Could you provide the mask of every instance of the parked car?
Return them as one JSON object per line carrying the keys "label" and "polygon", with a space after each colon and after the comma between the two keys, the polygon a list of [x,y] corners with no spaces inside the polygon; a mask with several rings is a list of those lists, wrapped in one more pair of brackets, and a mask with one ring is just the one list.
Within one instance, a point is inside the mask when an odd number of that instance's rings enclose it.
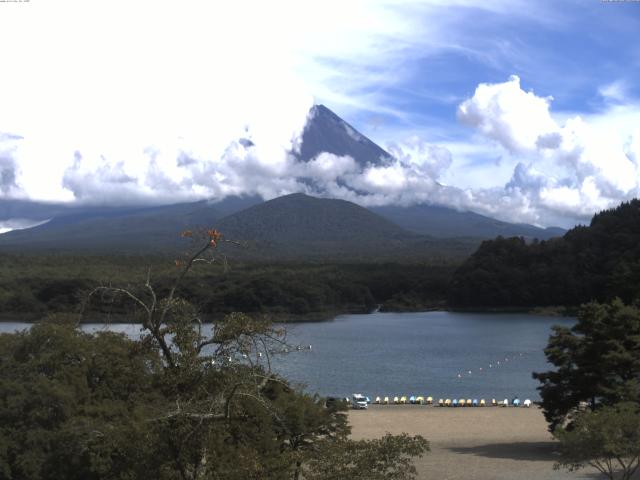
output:
{"label": "parked car", "polygon": [[352,405],[353,409],[367,409],[368,407],[367,397],[361,394],[354,393],[352,396]]}

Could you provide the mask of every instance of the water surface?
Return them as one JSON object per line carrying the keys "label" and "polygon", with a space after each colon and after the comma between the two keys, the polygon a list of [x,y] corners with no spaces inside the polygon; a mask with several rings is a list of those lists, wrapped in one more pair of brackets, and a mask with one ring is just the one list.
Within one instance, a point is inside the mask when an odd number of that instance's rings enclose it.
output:
{"label": "water surface", "polygon": [[[312,346],[312,350],[304,349],[274,358],[275,369],[294,382],[306,385],[306,390],[324,395],[346,396],[354,392],[361,392],[371,397],[389,395],[430,395],[436,398],[511,398],[516,395],[522,398],[538,399],[537,382],[532,379],[531,372],[550,369],[543,354],[552,326],[556,324],[571,326],[575,319],[522,314],[492,314],[437,312],[419,313],[377,313],[365,315],[343,315],[330,322],[287,324],[288,340],[293,345]],[[125,333],[134,339],[141,329],[138,324],[82,325],[87,332],[107,328]],[[30,327],[24,322],[0,322],[0,332],[14,331]]]}
{"label": "water surface", "polygon": [[378,313],[367,315],[347,315],[338,317],[332,322],[290,325],[290,339],[303,345],[312,344],[312,350],[296,352],[278,360],[277,367],[288,379],[305,383],[310,391],[317,391],[325,395],[348,395],[353,392],[361,392],[372,397],[388,395],[430,395],[436,398],[501,398],[517,396],[538,399],[537,383],[531,376],[532,371],[543,371],[549,368],[543,352],[554,324],[570,325],[574,324],[574,319],[521,314],[489,314],[438,312],[421,313]]}

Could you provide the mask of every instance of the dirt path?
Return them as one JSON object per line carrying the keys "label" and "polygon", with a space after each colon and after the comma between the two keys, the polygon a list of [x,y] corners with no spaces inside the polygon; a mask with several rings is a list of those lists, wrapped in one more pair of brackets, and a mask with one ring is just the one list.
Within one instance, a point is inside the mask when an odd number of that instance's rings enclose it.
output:
{"label": "dirt path", "polygon": [[599,479],[604,477],[592,469],[571,473],[561,470],[553,470],[555,443],[548,432],[542,412],[537,408],[442,408],[411,405],[391,406],[372,405],[367,411],[350,411],[349,419],[353,428],[352,437],[356,439],[378,437],[387,432],[398,434],[403,432],[422,435],[430,441],[431,452],[416,462],[421,479],[454,480],[460,479],[471,480],[514,480]]}

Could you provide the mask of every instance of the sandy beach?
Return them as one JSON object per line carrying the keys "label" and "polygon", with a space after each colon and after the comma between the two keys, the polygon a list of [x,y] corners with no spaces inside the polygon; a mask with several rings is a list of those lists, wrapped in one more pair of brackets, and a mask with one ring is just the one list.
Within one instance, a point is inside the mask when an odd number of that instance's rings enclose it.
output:
{"label": "sandy beach", "polygon": [[444,408],[413,405],[395,405],[387,406],[371,405],[368,410],[350,410],[349,419],[353,428],[352,437],[358,439],[379,437],[386,432],[397,434],[404,432],[422,435],[430,441],[431,452],[416,461],[420,479],[457,480],[504,480],[521,479],[525,480],[598,479],[604,477],[595,470],[590,468],[571,473],[564,470],[554,470],[555,443],[549,432],[541,410],[537,408],[503,408],[497,407],[475,408]]}

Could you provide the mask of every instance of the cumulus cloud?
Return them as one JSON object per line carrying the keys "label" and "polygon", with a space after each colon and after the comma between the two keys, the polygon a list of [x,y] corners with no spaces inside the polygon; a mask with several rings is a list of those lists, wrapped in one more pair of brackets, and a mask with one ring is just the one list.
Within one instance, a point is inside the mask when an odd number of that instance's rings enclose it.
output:
{"label": "cumulus cloud", "polygon": [[521,89],[519,76],[512,75],[507,82],[498,84],[479,84],[472,98],[466,100],[458,107],[458,118],[461,122],[478,129],[481,133],[498,142],[511,152],[515,153],[535,148],[540,138],[554,133],[558,127],[549,114],[549,107],[553,97],[538,97],[532,92],[526,92]]}
{"label": "cumulus cloud", "polygon": [[[505,83],[479,85],[474,95],[458,107],[458,118],[504,149],[506,157],[514,163],[512,175],[506,184],[492,188],[461,188],[444,185],[441,180],[456,162],[449,149],[415,136],[386,146],[392,158],[383,165],[360,164],[350,157],[323,152],[305,163],[292,154],[300,144],[308,110],[280,119],[276,126],[270,117],[257,117],[213,142],[199,142],[184,138],[156,142],[145,146],[136,141],[110,149],[91,144],[70,154],[70,163],[62,172],[61,185],[78,202],[107,204],[168,203],[206,198],[221,199],[230,195],[258,195],[266,199],[296,192],[349,200],[367,206],[427,203],[477,211],[505,220],[545,225],[585,219],[597,211],[639,194],[640,129],[630,132],[607,128],[601,117],[585,118],[575,116],[560,122],[551,113],[551,97],[541,97],[521,89],[519,79],[513,76]],[[29,143],[28,138],[5,134],[0,136],[0,190],[3,196],[14,196],[21,190],[20,173],[15,159]],[[635,115],[624,109],[614,111],[618,116],[625,115],[623,125]],[[362,139],[355,131],[348,134]]]}
{"label": "cumulus cloud", "polygon": [[444,147],[427,143],[419,137],[414,135],[401,144],[396,143],[392,143],[388,145],[387,149],[392,156],[405,165],[414,165],[418,166],[423,174],[433,179],[437,179],[452,165],[452,156],[450,151]]}
{"label": "cumulus cloud", "polygon": [[[599,210],[610,207],[640,194],[640,166],[638,162],[639,129],[631,129],[640,119],[640,113],[630,114],[627,109],[614,108],[588,118],[573,116],[562,122],[555,119],[551,111],[551,97],[540,97],[531,91],[526,92],[521,88],[519,78],[513,75],[507,82],[494,84],[479,84],[473,96],[459,105],[458,116],[460,121],[475,128],[482,134],[508,151],[511,159],[516,162],[512,177],[503,189],[472,192],[480,208],[507,219],[525,218],[529,221],[543,221],[551,215],[564,216],[575,219],[587,218]],[[503,212],[495,212],[495,204],[511,209]],[[501,195],[508,197],[508,201],[494,201]]]}
{"label": "cumulus cloud", "polygon": [[[241,0],[218,7],[195,1],[187,9],[170,2],[153,4],[153,22],[149,22],[149,3],[92,5],[76,1],[72,16],[60,15],[59,3],[38,2],[38,16],[0,19],[0,40],[21,46],[4,52],[3,65],[7,72],[0,93],[0,131],[13,131],[21,136],[0,133],[0,197],[110,204],[165,203],[248,194],[269,198],[298,191],[356,201],[364,205],[433,203],[478,210],[509,220],[543,223],[554,215],[583,216],[637,194],[640,153],[640,132],[628,133],[625,126],[639,123],[637,106],[626,104],[628,88],[618,81],[599,89],[608,109],[598,118],[584,116],[559,121],[551,110],[553,98],[522,89],[517,75],[502,83],[479,85],[472,97],[459,104],[457,118],[499,146],[492,158],[503,157],[513,174],[506,184],[493,188],[457,188],[450,172],[459,166],[451,150],[422,134],[387,146],[394,159],[382,165],[359,164],[349,157],[322,153],[305,164],[290,154],[300,147],[301,136],[314,95],[328,101],[340,114],[364,110],[400,118],[405,115],[379,94],[408,72],[404,66],[419,58],[452,50],[486,61],[481,47],[465,27],[470,17],[508,14],[549,19],[523,1],[515,8],[504,0],[478,2],[428,0],[407,2],[401,7],[393,2],[290,2],[282,6]],[[347,129],[347,135],[360,142],[359,133]]]}

